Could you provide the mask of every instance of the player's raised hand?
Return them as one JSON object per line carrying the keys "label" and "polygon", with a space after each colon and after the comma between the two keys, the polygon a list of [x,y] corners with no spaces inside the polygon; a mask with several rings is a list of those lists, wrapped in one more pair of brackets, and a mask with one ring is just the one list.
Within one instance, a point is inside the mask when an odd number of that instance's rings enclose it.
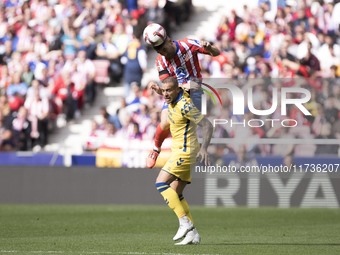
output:
{"label": "player's raised hand", "polygon": [[220,54],[220,50],[214,46],[209,42],[204,40],[202,40],[201,39],[200,44],[205,50],[205,51],[210,52],[208,53],[212,56],[216,56]]}
{"label": "player's raised hand", "polygon": [[212,48],[212,46],[210,42],[203,40],[201,40],[200,43],[201,46],[206,50],[210,52],[211,52]]}
{"label": "player's raised hand", "polygon": [[201,162],[199,163],[204,163],[204,165],[208,166],[210,165],[210,161],[209,156],[207,150],[201,147],[201,148],[196,157],[197,161]]}
{"label": "player's raised hand", "polygon": [[162,91],[158,84],[154,81],[150,81],[147,86],[148,88],[149,89],[150,89],[156,92],[157,94],[162,95]]}

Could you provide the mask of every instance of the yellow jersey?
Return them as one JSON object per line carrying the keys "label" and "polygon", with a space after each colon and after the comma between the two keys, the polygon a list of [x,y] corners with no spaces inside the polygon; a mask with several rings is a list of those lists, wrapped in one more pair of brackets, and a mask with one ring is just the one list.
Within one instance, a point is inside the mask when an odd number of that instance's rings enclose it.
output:
{"label": "yellow jersey", "polygon": [[172,152],[181,153],[186,153],[197,152],[197,148],[199,148],[196,132],[197,124],[203,119],[203,115],[200,112],[194,105],[190,98],[188,92],[181,90],[178,96],[174,102],[168,105],[168,119],[170,123],[170,129],[172,136]]}

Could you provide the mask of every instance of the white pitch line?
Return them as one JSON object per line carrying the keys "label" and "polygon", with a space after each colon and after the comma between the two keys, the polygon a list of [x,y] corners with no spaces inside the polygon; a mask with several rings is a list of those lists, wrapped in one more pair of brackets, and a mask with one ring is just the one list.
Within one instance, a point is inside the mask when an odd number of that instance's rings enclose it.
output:
{"label": "white pitch line", "polygon": [[139,252],[100,252],[92,251],[94,252],[86,251],[79,252],[65,251],[29,251],[9,250],[0,250],[0,254],[7,253],[16,253],[35,254],[83,254],[110,254],[115,255],[113,254],[130,255],[221,255],[219,254],[202,254],[174,253],[159,253]]}
{"label": "white pitch line", "polygon": [[62,254],[65,252],[61,251],[27,251],[11,250],[0,250],[0,254],[3,253],[31,253],[35,254],[36,252],[36,254],[45,253],[49,253],[53,254],[55,253]]}

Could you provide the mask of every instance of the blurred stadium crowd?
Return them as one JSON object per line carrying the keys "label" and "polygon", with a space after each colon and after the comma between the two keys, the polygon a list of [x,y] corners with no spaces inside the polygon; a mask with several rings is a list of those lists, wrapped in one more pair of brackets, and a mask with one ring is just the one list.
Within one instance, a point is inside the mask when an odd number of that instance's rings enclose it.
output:
{"label": "blurred stadium crowd", "polygon": [[79,116],[86,106],[94,103],[96,96],[96,83],[104,83],[114,86],[123,81],[126,85],[126,94],[130,94],[130,82],[135,81],[140,86],[141,77],[146,67],[146,54],[139,39],[144,28],[149,22],[156,22],[165,26],[171,34],[171,29],[179,25],[189,17],[191,10],[191,0],[186,0],[176,4],[171,1],[145,0],[109,0],[88,0],[82,1],[60,0],[34,0],[30,1],[18,0],[3,0],[0,4],[0,150],[8,151],[13,150],[41,150],[48,142],[49,134],[55,125],[57,119],[61,117],[67,121]]}
{"label": "blurred stadium crowd", "polygon": [[[340,1],[327,0],[323,1],[289,1],[270,1],[260,0],[258,7],[251,9],[244,5],[243,11],[239,13],[232,11],[230,15],[224,16],[217,30],[216,41],[222,51],[221,55],[212,60],[203,59],[202,64],[210,77],[223,77],[236,84],[247,94],[247,88],[252,87],[255,109],[269,109],[272,104],[272,88],[292,87],[303,87],[311,92],[312,98],[305,106],[313,115],[305,117],[297,107],[289,107],[287,116],[281,116],[279,107],[272,115],[264,117],[256,116],[248,111],[245,115],[245,120],[258,119],[276,119],[281,120],[285,118],[297,120],[299,126],[292,128],[288,128],[277,125],[272,126],[268,122],[262,127],[252,128],[248,126],[240,128],[240,124],[235,127],[217,127],[221,131],[215,133],[215,137],[222,137],[237,138],[246,140],[260,138],[277,138],[293,140],[297,138],[306,139],[340,139]],[[241,147],[231,145],[226,147],[221,146],[215,151],[222,155],[231,152],[235,153],[239,150],[244,150],[250,154],[265,155],[288,155],[303,156],[326,155],[339,155],[339,144],[297,144],[264,145],[253,143]],[[232,113],[232,101],[230,96],[224,94],[222,112],[218,114],[218,118],[239,121]]]}
{"label": "blurred stadium crowd", "polygon": [[[0,108],[0,150],[30,150],[36,146],[43,147],[47,142],[52,123],[61,115],[70,120],[82,112],[85,105],[94,104],[96,83],[124,84],[125,93],[116,112],[110,114],[104,105],[101,110],[100,119],[93,120],[91,133],[84,144],[84,149],[94,151],[102,146],[115,147],[134,141],[152,141],[163,102],[160,96],[145,89],[146,85],[141,83],[146,67],[147,50],[141,39],[141,33],[148,22],[155,22],[163,25],[169,33],[189,17],[191,12],[191,1],[129,0],[117,1],[54,1],[16,1],[3,1],[0,16],[0,87],[1,91]],[[240,87],[254,86],[254,96],[257,100],[256,109],[268,109],[271,104],[271,87],[302,86],[311,90],[312,99],[306,106],[314,115],[310,118],[304,118],[296,108],[289,109],[289,118],[300,119],[298,128],[267,127],[234,129],[219,127],[213,137],[241,137],[245,139],[254,137],[307,138],[340,138],[340,0],[300,0],[260,0],[256,7],[250,8],[246,6],[240,11],[233,11],[225,15],[216,29],[216,37],[213,43],[223,51],[218,57],[202,56],[200,60],[204,78],[223,78],[237,81]],[[313,155],[338,154],[338,145],[298,145],[294,146],[250,145],[245,150],[263,155]],[[225,94],[221,118],[231,118],[231,99]],[[216,153],[236,152],[237,148],[216,146]],[[246,118],[258,118],[247,113]]]}

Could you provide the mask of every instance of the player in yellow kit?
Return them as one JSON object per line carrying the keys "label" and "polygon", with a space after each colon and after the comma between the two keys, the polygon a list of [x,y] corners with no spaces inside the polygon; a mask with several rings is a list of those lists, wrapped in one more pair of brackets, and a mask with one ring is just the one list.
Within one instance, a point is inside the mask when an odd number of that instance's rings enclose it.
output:
{"label": "player in yellow kit", "polygon": [[[187,184],[191,182],[190,166],[195,163],[197,158],[206,165],[210,164],[207,149],[212,135],[213,129],[212,125],[199,111],[192,102],[188,93],[178,86],[178,81],[172,77],[164,79],[161,89],[168,108],[168,123],[165,128],[170,128],[172,139],[171,155],[164,167],[160,171],[156,180],[156,187],[168,205],[175,213],[179,220],[179,228],[173,240],[178,240],[184,237],[184,239],[175,245],[198,244],[200,241],[200,237],[193,223],[192,218],[188,204],[183,196],[183,191]],[[202,133],[205,134],[202,144],[200,147],[197,139],[196,130],[197,125],[202,126]]]}

